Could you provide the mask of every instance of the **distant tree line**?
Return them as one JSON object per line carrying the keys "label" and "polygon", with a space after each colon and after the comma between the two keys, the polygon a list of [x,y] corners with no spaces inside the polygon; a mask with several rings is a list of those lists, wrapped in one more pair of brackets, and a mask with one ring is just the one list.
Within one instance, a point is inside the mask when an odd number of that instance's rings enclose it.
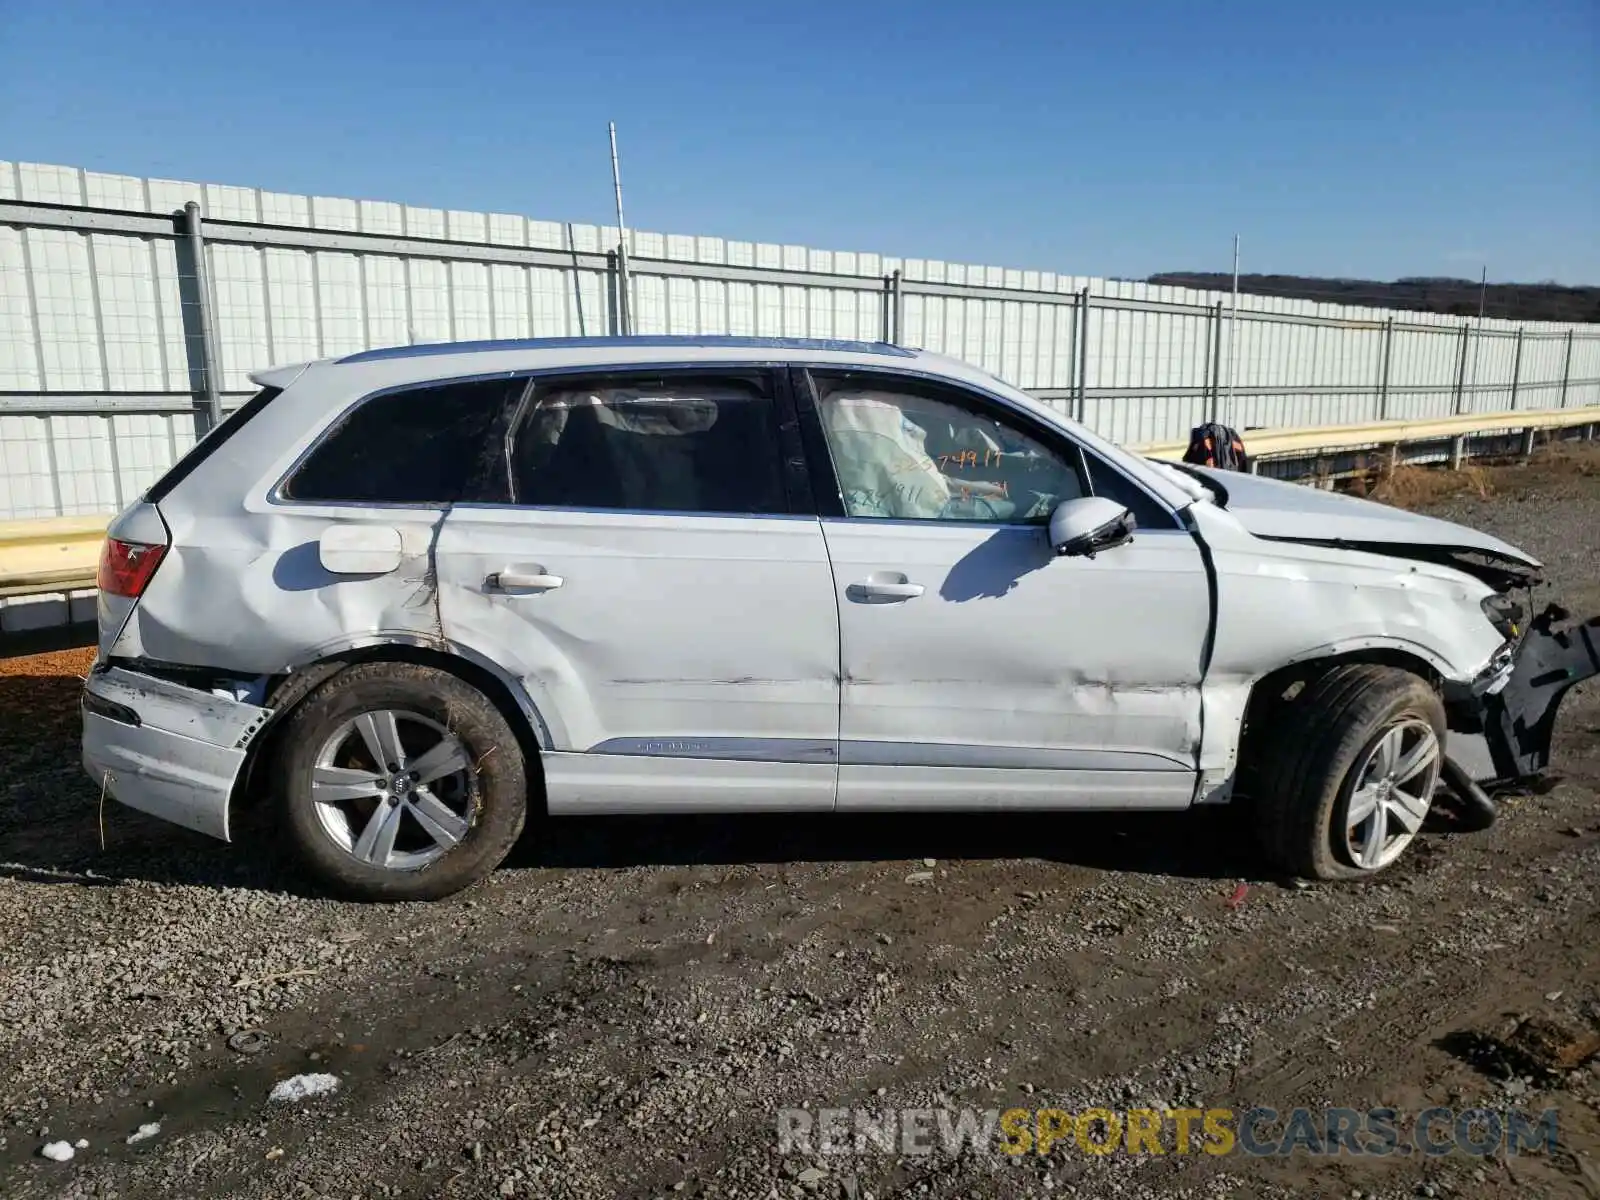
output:
{"label": "distant tree line", "polygon": [[[1341,304],[1473,316],[1479,314],[1479,281],[1444,277],[1406,277],[1393,282],[1273,275],[1240,275],[1240,293]],[[1546,281],[1537,284],[1489,283],[1484,294],[1485,317],[1521,320],[1600,323],[1600,286],[1569,287]],[[1147,283],[1225,292],[1231,290],[1232,274],[1201,272],[1172,272],[1150,276]]]}

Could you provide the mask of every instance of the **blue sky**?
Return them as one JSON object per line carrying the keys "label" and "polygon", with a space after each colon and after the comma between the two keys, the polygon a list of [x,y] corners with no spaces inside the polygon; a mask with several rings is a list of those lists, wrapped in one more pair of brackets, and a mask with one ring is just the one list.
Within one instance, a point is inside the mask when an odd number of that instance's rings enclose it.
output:
{"label": "blue sky", "polygon": [[642,228],[1133,278],[1161,270],[1228,269],[1234,231],[1244,236],[1244,270],[1375,277],[1490,272],[1491,279],[1600,283],[1600,7],[1595,0],[1464,0],[973,2],[771,4],[416,0],[180,4],[127,0],[0,0],[0,158],[600,223],[612,215],[605,122],[619,122],[629,224]]}

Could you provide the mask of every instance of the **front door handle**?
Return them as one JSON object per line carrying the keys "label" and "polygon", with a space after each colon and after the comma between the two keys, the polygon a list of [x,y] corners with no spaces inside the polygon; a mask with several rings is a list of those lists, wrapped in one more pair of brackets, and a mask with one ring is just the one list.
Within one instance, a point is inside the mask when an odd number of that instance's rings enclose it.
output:
{"label": "front door handle", "polygon": [[564,584],[564,577],[546,573],[538,567],[528,570],[506,568],[487,576],[484,582],[487,591],[547,591],[559,588]]}
{"label": "front door handle", "polygon": [[875,572],[866,579],[851,584],[847,590],[851,598],[871,602],[890,602],[907,600],[921,596],[925,591],[924,585],[909,581],[904,574],[889,572]]}

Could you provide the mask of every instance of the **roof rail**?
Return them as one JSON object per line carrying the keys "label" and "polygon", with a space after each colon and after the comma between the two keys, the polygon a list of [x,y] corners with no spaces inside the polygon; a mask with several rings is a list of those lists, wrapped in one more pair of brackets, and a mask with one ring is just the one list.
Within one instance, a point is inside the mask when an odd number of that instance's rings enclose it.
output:
{"label": "roof rail", "polygon": [[474,341],[422,344],[363,351],[344,356],[335,361],[342,364],[484,352],[523,350],[527,351],[601,348],[622,349],[631,347],[726,348],[769,350],[827,351],[915,358],[915,352],[889,343],[853,340],[717,335],[638,335],[628,336],[565,337]]}

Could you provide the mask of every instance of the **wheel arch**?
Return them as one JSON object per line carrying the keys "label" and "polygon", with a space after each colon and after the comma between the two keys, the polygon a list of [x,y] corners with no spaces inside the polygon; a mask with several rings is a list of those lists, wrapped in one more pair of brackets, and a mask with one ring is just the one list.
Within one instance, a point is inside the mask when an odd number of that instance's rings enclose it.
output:
{"label": "wheel arch", "polygon": [[1245,709],[1246,729],[1253,711],[1279,700],[1297,682],[1302,683],[1314,676],[1343,665],[1363,665],[1386,666],[1406,671],[1421,678],[1436,692],[1442,692],[1445,676],[1437,661],[1412,649],[1393,645],[1373,645],[1299,659],[1274,669],[1259,677],[1251,686]]}
{"label": "wheel arch", "polygon": [[[1372,859],[1350,843],[1351,830],[1342,815],[1365,756],[1371,754],[1387,722],[1419,703],[1440,737],[1428,747],[1436,777],[1444,752],[1445,717],[1439,680],[1428,678],[1415,656],[1367,652],[1315,658],[1280,669],[1259,681],[1263,685],[1251,701],[1256,719],[1247,723],[1239,768],[1241,794],[1254,831],[1270,861],[1293,876],[1331,880],[1364,878],[1384,869],[1400,855],[1420,829],[1423,813],[1408,809],[1417,821],[1404,823],[1390,854],[1387,837]],[[1435,785],[1424,781],[1423,794],[1431,798]],[[1381,821],[1369,835],[1377,837],[1386,829]]]}
{"label": "wheel arch", "polygon": [[1353,665],[1384,666],[1404,671],[1421,679],[1442,699],[1445,677],[1436,662],[1407,648],[1391,645],[1372,645],[1299,659],[1276,668],[1259,677],[1251,684],[1243,710],[1241,724],[1236,744],[1236,764],[1246,773],[1254,764],[1255,755],[1261,752],[1260,738],[1270,726],[1273,712],[1296,695],[1314,678],[1340,666]]}
{"label": "wheel arch", "polygon": [[322,684],[355,665],[389,662],[428,666],[451,674],[483,693],[500,712],[516,736],[527,767],[530,813],[544,811],[546,802],[542,754],[549,744],[541,716],[524,692],[489,666],[468,656],[418,641],[388,640],[344,648],[308,662],[273,680],[264,699],[273,716],[251,742],[229,803],[235,812],[257,808],[268,791],[270,775],[267,767],[279,751],[281,734],[287,720]]}

